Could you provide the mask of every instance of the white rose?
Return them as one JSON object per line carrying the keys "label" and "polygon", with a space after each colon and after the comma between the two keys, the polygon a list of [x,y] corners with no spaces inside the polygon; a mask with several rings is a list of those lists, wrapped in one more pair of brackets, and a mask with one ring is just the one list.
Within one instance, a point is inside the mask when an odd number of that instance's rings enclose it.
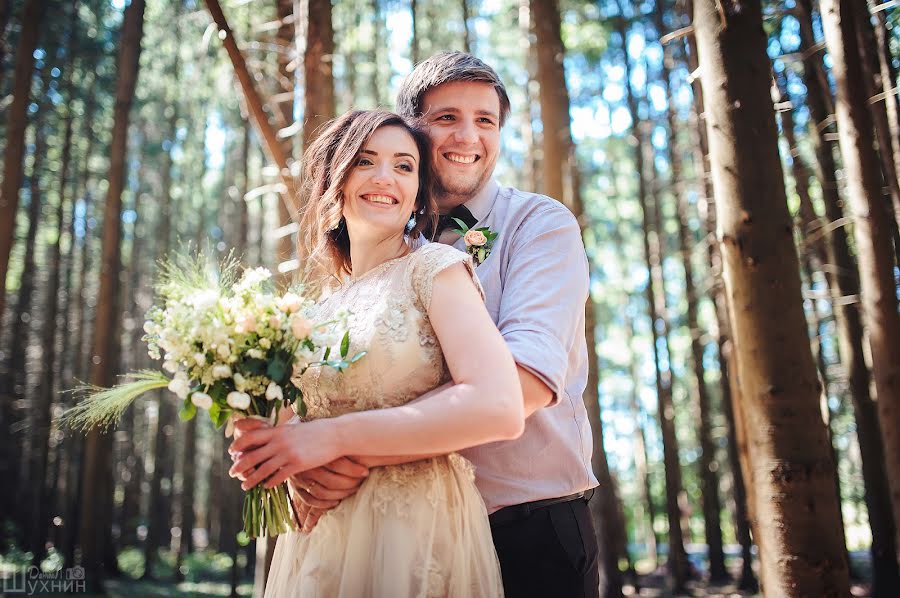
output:
{"label": "white rose", "polygon": [[209,410],[213,403],[212,398],[208,394],[199,391],[195,392],[191,395],[191,402],[197,407],[202,409]]}
{"label": "white rose", "polygon": [[265,356],[264,352],[259,349],[250,349],[247,351],[247,355],[252,358],[261,359]]}
{"label": "white rose", "polygon": [[259,339],[259,345],[264,349],[269,349],[271,346],[271,341],[267,338],[264,337]]}
{"label": "white rose", "polygon": [[234,373],[233,378],[235,385],[238,390],[243,390],[246,384],[246,379],[239,373]]}
{"label": "white rose", "polygon": [[197,366],[202,366],[206,364],[206,359],[205,354],[198,352],[193,354],[193,358]]}
{"label": "white rose", "polygon": [[250,406],[251,398],[248,394],[235,391],[228,394],[226,400],[227,404],[234,409],[241,410],[245,410]]}
{"label": "white rose", "polygon": [[255,332],[257,327],[256,317],[253,314],[245,313],[238,316],[236,320],[235,332],[239,334]]}
{"label": "white rose", "polygon": [[270,382],[266,390],[265,395],[266,399],[270,401],[275,400],[283,400],[283,391],[281,387],[274,382]]}
{"label": "white rose", "polygon": [[228,343],[224,343],[217,347],[217,354],[222,358],[228,358],[231,353],[230,347]]}
{"label": "white rose", "polygon": [[232,372],[231,368],[227,365],[223,364],[218,364],[212,367],[212,374],[215,379],[220,379],[227,378],[232,376]]}
{"label": "white rose", "polygon": [[171,373],[175,373],[177,370],[177,364],[174,360],[167,359],[163,364],[163,369]]}
{"label": "white rose", "polygon": [[182,376],[176,375],[176,377],[172,379],[168,385],[168,389],[175,394],[181,399],[185,399],[187,396],[190,389],[188,380]]}

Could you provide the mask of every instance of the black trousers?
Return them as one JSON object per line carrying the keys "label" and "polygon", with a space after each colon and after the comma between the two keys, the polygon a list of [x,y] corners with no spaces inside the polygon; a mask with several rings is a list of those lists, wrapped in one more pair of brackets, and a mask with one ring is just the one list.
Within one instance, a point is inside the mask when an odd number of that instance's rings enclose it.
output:
{"label": "black trousers", "polygon": [[583,598],[599,598],[598,544],[586,500],[581,499],[537,509],[523,519],[492,526],[492,534],[501,567],[506,598]]}

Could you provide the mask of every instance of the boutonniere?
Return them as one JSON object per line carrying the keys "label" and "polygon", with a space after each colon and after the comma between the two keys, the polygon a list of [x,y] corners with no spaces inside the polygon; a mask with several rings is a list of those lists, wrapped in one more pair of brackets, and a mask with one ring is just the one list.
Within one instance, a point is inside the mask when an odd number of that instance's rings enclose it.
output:
{"label": "boutonniere", "polygon": [[459,226],[459,228],[452,230],[464,238],[467,253],[472,256],[476,267],[482,264],[490,254],[495,240],[499,234],[486,227],[482,227],[471,229],[462,221],[457,218],[452,218]]}

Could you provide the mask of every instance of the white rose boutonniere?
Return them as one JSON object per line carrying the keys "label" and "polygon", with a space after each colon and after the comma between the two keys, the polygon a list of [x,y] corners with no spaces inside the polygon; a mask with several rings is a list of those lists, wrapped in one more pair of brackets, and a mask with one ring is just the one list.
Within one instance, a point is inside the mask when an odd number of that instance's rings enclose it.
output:
{"label": "white rose boutonniere", "polygon": [[499,235],[487,227],[482,227],[471,229],[460,219],[452,218],[460,227],[452,231],[463,237],[466,247],[467,253],[472,256],[474,263],[476,267],[480,265],[487,259],[491,252],[494,242]]}

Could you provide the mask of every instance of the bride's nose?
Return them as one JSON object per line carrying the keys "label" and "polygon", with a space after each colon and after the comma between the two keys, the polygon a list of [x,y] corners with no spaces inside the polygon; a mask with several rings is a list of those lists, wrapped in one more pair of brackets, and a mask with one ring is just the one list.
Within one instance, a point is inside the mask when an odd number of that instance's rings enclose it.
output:
{"label": "bride's nose", "polygon": [[389,166],[378,166],[373,174],[372,182],[377,185],[386,186],[390,185],[393,180],[392,174]]}

